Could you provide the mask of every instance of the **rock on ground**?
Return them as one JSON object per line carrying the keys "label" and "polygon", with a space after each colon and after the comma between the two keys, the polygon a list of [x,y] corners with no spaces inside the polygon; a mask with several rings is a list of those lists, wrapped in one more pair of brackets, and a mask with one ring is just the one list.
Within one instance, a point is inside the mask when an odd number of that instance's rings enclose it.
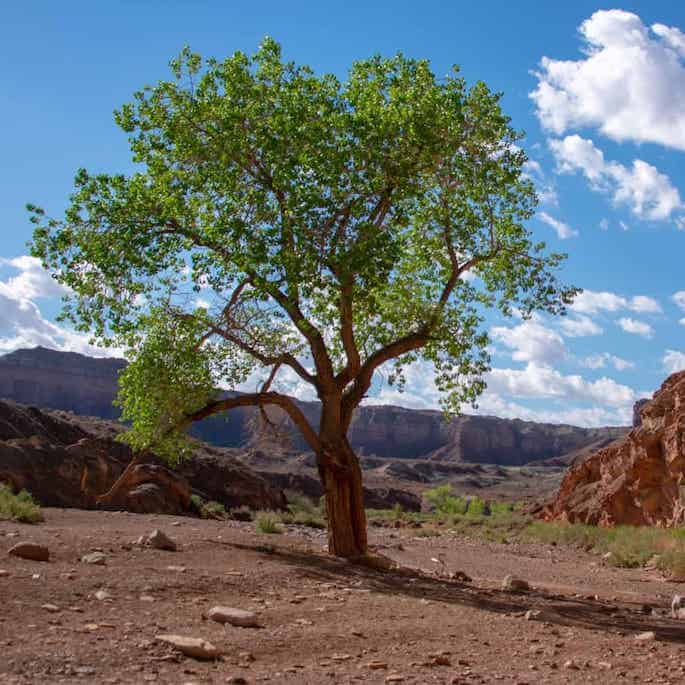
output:
{"label": "rock on ground", "polygon": [[209,618],[220,623],[227,623],[235,626],[246,627],[259,627],[257,615],[253,612],[224,606],[215,606],[209,610],[208,615]]}
{"label": "rock on ground", "polygon": [[195,638],[172,634],[161,634],[156,636],[157,640],[173,647],[185,655],[196,659],[205,660],[216,659],[220,654],[219,650],[210,642],[202,638]]}
{"label": "rock on ground", "polygon": [[9,549],[8,554],[33,561],[48,562],[50,557],[49,549],[45,546],[31,542],[20,542]]}

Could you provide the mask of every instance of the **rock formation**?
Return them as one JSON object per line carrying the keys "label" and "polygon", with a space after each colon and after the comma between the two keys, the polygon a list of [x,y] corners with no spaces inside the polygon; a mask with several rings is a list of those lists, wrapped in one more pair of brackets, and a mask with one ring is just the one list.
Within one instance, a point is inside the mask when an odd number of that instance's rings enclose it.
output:
{"label": "rock formation", "polygon": [[[461,416],[447,422],[439,411],[421,411],[392,406],[363,406],[356,412],[350,431],[350,441],[360,455],[400,459],[427,459],[451,463],[468,462],[519,466],[530,462],[562,457],[597,442],[616,439],[627,432],[625,428],[606,428],[588,429],[564,425],[545,424],[483,416]],[[93,415],[105,418],[114,418],[118,415],[111,403],[116,393],[118,372],[126,365],[123,360],[90,358],[81,355],[36,348],[17,351],[0,357],[0,397],[45,408],[69,410],[81,415]],[[202,440],[222,447],[239,447],[260,444],[266,449],[279,449],[283,440],[270,440],[259,432],[258,412],[246,408],[232,411],[223,416],[210,418],[194,426],[191,433]],[[279,410],[274,410],[273,419],[289,431],[294,451],[305,451],[307,447],[299,434]],[[318,423],[319,407],[315,402],[299,402],[300,407],[312,424]]]}
{"label": "rock formation", "polygon": [[[11,402],[0,401],[0,482],[8,482],[16,489],[26,488],[44,506],[91,508],[98,506],[97,497],[106,493],[132,459],[131,449],[114,438],[125,428],[119,424],[91,418],[82,418],[62,412],[44,412],[34,407],[27,407]],[[125,484],[108,503],[108,507],[146,513],[178,513],[188,510],[190,494],[222,503],[227,509],[244,505],[257,509],[277,509],[285,507],[285,499],[281,490],[273,486],[236,459],[230,451],[199,444],[192,457],[173,472],[149,455],[133,468]]]}
{"label": "rock formation", "polygon": [[616,442],[569,469],[553,502],[543,509],[542,515],[545,519],[604,525],[620,524],[669,526],[682,525],[685,520],[683,493],[685,474],[685,370],[669,377],[650,401],[640,404],[635,428],[624,438]]}

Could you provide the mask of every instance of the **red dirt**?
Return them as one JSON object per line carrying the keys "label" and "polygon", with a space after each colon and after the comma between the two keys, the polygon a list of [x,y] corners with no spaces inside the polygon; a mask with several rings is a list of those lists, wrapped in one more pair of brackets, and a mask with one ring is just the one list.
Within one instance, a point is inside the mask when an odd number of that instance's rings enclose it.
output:
{"label": "red dirt", "polygon": [[[415,538],[413,530],[370,529],[376,549],[410,567],[434,570],[431,558],[443,553],[448,570],[462,570],[474,578],[472,583],[458,583],[416,573],[377,572],[332,559],[323,554],[324,537],[309,529],[289,530],[286,535],[258,535],[250,523],[194,520],[182,517],[45,509],[46,522],[35,527],[0,521],[0,586],[0,683],[15,685],[34,683],[227,683],[242,676],[246,682],[295,683],[538,683],[683,682],[685,671],[682,660],[685,623],[643,612],[645,602],[663,611],[679,587],[643,570],[620,570],[604,566],[597,556],[539,545],[502,545],[455,537]],[[154,639],[161,632],[208,639],[225,654],[215,663],[183,658]],[[202,617],[216,604],[258,611],[262,629],[226,627]],[[53,559],[48,563],[31,562],[6,555],[8,549],[22,539],[49,545]],[[178,553],[138,548],[129,543],[158,527],[181,545]],[[499,591],[502,578],[510,572],[526,579],[536,589],[524,595]],[[91,566],[78,561],[83,555],[98,548],[107,554],[107,566]],[[658,640],[638,644],[633,636],[644,631],[655,631]],[[541,609],[546,622],[524,619],[527,609]],[[103,588],[113,597],[100,602],[93,594]],[[41,607],[55,604],[57,612]]]}

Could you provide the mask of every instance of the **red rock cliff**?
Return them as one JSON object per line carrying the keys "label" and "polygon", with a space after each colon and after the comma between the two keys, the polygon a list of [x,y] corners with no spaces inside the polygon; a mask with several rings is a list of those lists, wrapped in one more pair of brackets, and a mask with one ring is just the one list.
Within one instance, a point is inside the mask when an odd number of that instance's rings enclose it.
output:
{"label": "red rock cliff", "polygon": [[571,467],[565,475],[555,500],[543,509],[542,516],[547,520],[558,520],[611,526],[618,524],[670,526],[681,525],[685,522],[684,496],[685,484],[685,370],[669,377],[651,399],[639,408],[639,418],[634,429],[624,438],[595,453],[585,461]]}

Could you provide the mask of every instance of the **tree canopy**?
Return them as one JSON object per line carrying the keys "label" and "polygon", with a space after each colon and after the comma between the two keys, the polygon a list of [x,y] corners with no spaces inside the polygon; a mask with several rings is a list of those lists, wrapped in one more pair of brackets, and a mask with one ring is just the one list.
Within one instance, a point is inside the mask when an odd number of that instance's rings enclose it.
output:
{"label": "tree canopy", "polygon": [[[564,255],[548,253],[526,227],[538,200],[524,169],[526,154],[516,145],[521,137],[500,108],[500,97],[481,82],[468,87],[456,67],[444,78],[435,77],[427,60],[377,56],[353,63],[345,80],[283,60],[279,44],[267,38],[252,57],[239,52],[224,60],[203,60],[187,48],[171,64],[173,78],[142,89],[114,115],[118,124],[128,135],[136,172],[130,175],[77,173],[71,203],[62,219],[48,218],[41,208],[30,206],[35,227],[32,251],[72,293],[64,315],[103,343],[131,349],[132,363],[124,374],[120,398],[125,416],[133,421],[132,443],[178,455],[180,429],[191,421],[240,404],[277,405],[286,411],[316,452],[321,449],[321,430],[308,425],[295,404],[273,389],[284,373],[312,386],[325,407],[331,405],[344,434],[354,409],[369,391],[374,373],[385,364],[389,382],[402,384],[405,365],[420,359],[433,363],[446,408],[455,409],[479,396],[489,361],[483,313],[495,307],[508,316],[515,307],[526,317],[536,310],[560,313],[576,291],[559,284],[556,273]],[[237,397],[217,397],[216,387],[233,388],[249,380],[259,383],[254,392]]]}

